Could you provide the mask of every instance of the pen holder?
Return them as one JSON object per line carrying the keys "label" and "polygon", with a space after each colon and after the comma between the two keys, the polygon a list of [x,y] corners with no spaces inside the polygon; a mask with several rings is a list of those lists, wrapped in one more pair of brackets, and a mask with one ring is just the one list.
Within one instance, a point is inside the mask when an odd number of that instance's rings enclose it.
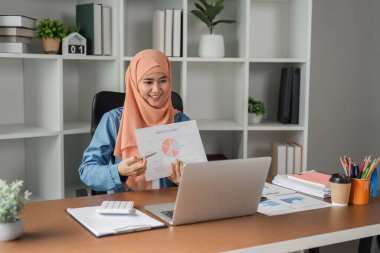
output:
{"label": "pen holder", "polygon": [[357,205],[368,204],[369,200],[370,192],[370,179],[355,179],[353,178],[351,182],[351,188],[349,202],[351,204]]}

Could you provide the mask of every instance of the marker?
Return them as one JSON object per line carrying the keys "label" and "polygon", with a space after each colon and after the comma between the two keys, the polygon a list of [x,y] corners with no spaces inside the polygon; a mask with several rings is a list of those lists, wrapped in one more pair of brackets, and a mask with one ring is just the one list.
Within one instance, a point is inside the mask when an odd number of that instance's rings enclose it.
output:
{"label": "marker", "polygon": [[147,159],[147,158],[151,157],[156,154],[158,153],[156,152],[152,152],[154,153],[151,153],[145,156],[141,157],[138,159],[139,161],[144,159],[143,158]]}

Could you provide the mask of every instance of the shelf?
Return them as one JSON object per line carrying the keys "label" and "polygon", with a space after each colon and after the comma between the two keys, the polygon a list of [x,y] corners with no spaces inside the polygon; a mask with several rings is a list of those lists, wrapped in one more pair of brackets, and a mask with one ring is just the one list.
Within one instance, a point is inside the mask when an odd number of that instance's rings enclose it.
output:
{"label": "shelf", "polygon": [[0,58],[17,58],[34,59],[58,59],[62,56],[61,55],[43,54],[39,54],[15,53],[0,53]]}
{"label": "shelf", "polygon": [[188,57],[187,60],[189,62],[243,62],[246,60],[243,58],[210,58],[192,57]]}
{"label": "shelf", "polygon": [[66,121],[64,122],[63,133],[65,135],[75,134],[90,133],[90,127],[91,123],[86,121]]}
{"label": "shelf", "polygon": [[277,122],[263,122],[259,124],[248,124],[248,125],[247,129],[250,131],[304,131],[305,129],[305,127],[300,125],[284,124]]}
{"label": "shelf", "polygon": [[254,63],[306,63],[307,61],[306,59],[302,58],[251,58],[250,57],[249,62]]}
{"label": "shelf", "polygon": [[199,130],[208,131],[212,130],[221,131],[239,131],[243,130],[243,126],[239,125],[237,122],[230,120],[216,120],[202,119],[198,119],[196,120]]}
{"label": "shelf", "polygon": [[0,140],[9,139],[27,138],[40,137],[51,136],[58,135],[58,131],[53,130],[40,127],[27,124],[3,124],[5,125],[0,125]]}
{"label": "shelf", "polygon": [[58,59],[79,60],[115,60],[119,58],[115,56],[103,56],[83,55],[64,55],[44,54],[35,54],[29,53],[31,54],[25,53],[0,53],[0,58],[14,58],[35,59]]}

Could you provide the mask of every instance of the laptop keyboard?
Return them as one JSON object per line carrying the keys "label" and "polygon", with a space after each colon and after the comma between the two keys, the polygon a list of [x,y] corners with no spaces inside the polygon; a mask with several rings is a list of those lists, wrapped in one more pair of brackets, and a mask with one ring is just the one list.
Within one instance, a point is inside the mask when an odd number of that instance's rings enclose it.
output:
{"label": "laptop keyboard", "polygon": [[171,220],[173,217],[174,210],[170,210],[168,211],[162,211],[161,213],[166,216],[170,218]]}

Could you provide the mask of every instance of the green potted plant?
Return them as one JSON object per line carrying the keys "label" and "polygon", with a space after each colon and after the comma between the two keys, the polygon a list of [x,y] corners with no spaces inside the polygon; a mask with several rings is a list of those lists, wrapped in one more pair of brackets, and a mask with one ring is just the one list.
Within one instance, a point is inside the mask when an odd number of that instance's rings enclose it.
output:
{"label": "green potted plant", "polygon": [[6,241],[13,240],[19,237],[22,233],[24,228],[24,224],[23,220],[19,217],[19,213],[29,199],[31,193],[27,190],[23,192],[22,191],[23,182],[20,179],[8,184],[6,181],[0,179],[0,241]]}
{"label": "green potted plant", "polygon": [[230,20],[224,19],[216,20],[217,15],[221,13],[224,7],[224,0],[219,0],[208,2],[208,0],[198,0],[195,4],[196,9],[192,10],[191,9],[191,13],[201,20],[208,28],[210,33],[208,34],[202,35],[199,46],[199,56],[204,57],[224,57],[224,40],[222,35],[214,34],[214,29],[218,24],[223,23],[227,23],[229,24],[237,22],[234,20]]}
{"label": "green potted plant", "polygon": [[248,113],[249,111],[248,119],[249,123],[253,123],[255,124],[260,123],[262,119],[266,116],[267,110],[265,103],[263,101],[257,100],[254,99],[250,96],[248,100]]}
{"label": "green potted plant", "polygon": [[37,33],[38,37],[42,39],[43,48],[45,53],[50,54],[56,54],[58,53],[61,40],[66,36],[68,32],[68,28],[63,24],[61,20],[52,20],[48,18],[39,21],[37,27]]}

